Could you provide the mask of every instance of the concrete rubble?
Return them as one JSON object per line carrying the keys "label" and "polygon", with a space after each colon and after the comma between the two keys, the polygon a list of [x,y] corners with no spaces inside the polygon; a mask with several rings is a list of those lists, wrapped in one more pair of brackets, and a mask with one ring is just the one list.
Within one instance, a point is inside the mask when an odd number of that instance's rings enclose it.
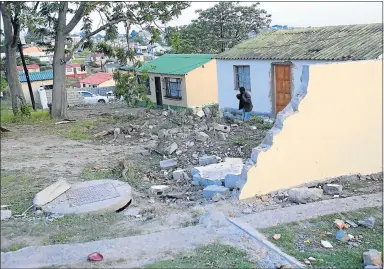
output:
{"label": "concrete rubble", "polygon": [[209,135],[203,132],[197,132],[196,135],[196,140],[202,142],[204,142],[208,140],[209,139]]}
{"label": "concrete rubble", "polygon": [[1,221],[7,220],[11,218],[12,214],[12,211],[10,210],[1,210]]}
{"label": "concrete rubble", "polygon": [[325,184],[323,187],[324,192],[329,195],[340,195],[342,192],[342,186],[338,184]]}
{"label": "concrete rubble", "polygon": [[184,177],[184,171],[182,169],[178,169],[174,171],[173,172],[173,179],[176,180],[182,180]]}
{"label": "concrete rubble", "polygon": [[155,186],[151,186],[150,190],[152,194],[161,195],[167,191],[168,189],[169,191],[169,186],[163,185],[153,185]]}
{"label": "concrete rubble", "polygon": [[62,179],[61,179],[56,182],[41,191],[35,195],[33,202],[33,203],[36,208],[40,208],[46,204],[52,201],[59,196],[71,188],[71,186],[66,180]]}
{"label": "concrete rubble", "polygon": [[358,225],[368,228],[373,228],[375,223],[375,218],[373,217],[369,217],[363,220],[359,220],[358,222]]}
{"label": "concrete rubble", "polygon": [[214,127],[215,130],[218,131],[226,133],[229,133],[230,131],[230,126],[228,126],[220,124],[215,124]]}
{"label": "concrete rubble", "polygon": [[370,249],[369,251],[363,253],[363,257],[364,265],[370,265],[382,267],[382,253],[379,251],[374,249]]}
{"label": "concrete rubble", "polygon": [[217,156],[203,156],[199,158],[199,164],[200,166],[204,166],[217,163],[218,159]]}
{"label": "concrete rubble", "polygon": [[168,159],[166,160],[160,161],[160,167],[163,168],[168,168],[173,167],[177,165],[177,160],[175,159]]}
{"label": "concrete rubble", "polygon": [[304,188],[293,188],[288,191],[289,200],[296,203],[307,203],[312,201],[316,201],[321,199],[323,195],[323,191],[322,189],[314,188],[308,188],[302,187]]}
{"label": "concrete rubble", "polygon": [[215,196],[213,195],[219,194],[225,196],[229,196],[230,194],[229,189],[225,187],[221,186],[213,185],[211,185],[204,188],[203,193],[203,197],[207,199],[208,200],[213,198]]}

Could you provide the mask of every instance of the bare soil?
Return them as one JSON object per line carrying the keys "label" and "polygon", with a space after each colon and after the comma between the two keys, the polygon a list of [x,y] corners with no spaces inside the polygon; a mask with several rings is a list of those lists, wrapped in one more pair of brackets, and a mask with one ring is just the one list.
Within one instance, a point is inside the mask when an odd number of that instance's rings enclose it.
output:
{"label": "bare soil", "polygon": [[[176,181],[172,178],[172,171],[177,168],[162,170],[158,163],[165,158],[177,158],[179,167],[183,169],[189,174],[191,168],[198,165],[198,159],[192,156],[215,155],[223,159],[227,157],[236,157],[246,159],[250,156],[251,149],[260,143],[271,125],[256,119],[246,123],[232,121],[228,122],[218,117],[216,112],[212,109],[213,118],[207,119],[186,112],[154,109],[147,113],[144,108],[128,108],[122,104],[109,104],[105,105],[75,107],[69,110],[69,117],[77,122],[57,125],[52,122],[30,125],[16,125],[2,126],[12,131],[1,135],[1,205],[8,204],[15,217],[1,223],[1,251],[16,250],[24,246],[90,241],[152,232],[196,225],[205,205],[213,202],[203,200],[201,186],[191,186],[191,179]],[[139,216],[125,216],[124,212],[107,214],[100,216],[68,216],[50,221],[49,216],[37,215],[32,209],[27,211],[25,217],[17,217],[31,206],[33,197],[36,193],[59,179],[64,178],[71,183],[93,179],[112,178],[126,181],[134,188],[133,201],[129,208],[136,207],[140,209]],[[245,208],[251,207],[254,212],[292,205],[289,201],[271,197],[266,201],[256,198],[240,201],[233,197],[216,203],[217,209],[230,217],[239,217]],[[356,178],[343,187],[347,195],[355,195],[382,191],[382,182],[370,180],[362,181]],[[172,187],[170,193],[177,194],[182,198],[176,198],[153,196],[148,192],[151,185],[164,185]],[[221,141],[212,127],[215,122],[232,126],[226,141]],[[195,137],[198,130],[208,134],[211,138],[206,142],[196,141]],[[178,150],[170,155],[163,152],[164,148],[174,142],[178,144]],[[159,130],[168,129],[172,134],[162,138],[158,137]],[[94,134],[107,130],[111,133],[100,138],[94,138]],[[129,169],[125,177],[121,176],[124,164]],[[120,127],[120,133],[114,141],[113,131]],[[325,196],[325,200],[334,198]]]}

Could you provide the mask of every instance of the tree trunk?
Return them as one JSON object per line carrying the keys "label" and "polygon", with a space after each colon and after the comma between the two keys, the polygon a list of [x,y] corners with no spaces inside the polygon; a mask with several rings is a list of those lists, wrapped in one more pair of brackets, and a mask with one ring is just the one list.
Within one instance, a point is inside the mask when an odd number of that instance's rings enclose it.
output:
{"label": "tree trunk", "polygon": [[65,37],[66,15],[68,7],[68,2],[61,2],[56,33],[54,53],[53,62],[53,81],[52,104],[52,117],[58,119],[67,118],[67,93],[66,88],[65,65]]}
{"label": "tree trunk", "polygon": [[18,36],[14,36],[13,26],[10,18],[4,5],[1,5],[1,9],[3,20],[4,27],[5,45],[5,55],[6,57],[5,62],[5,66],[6,74],[11,95],[13,112],[14,114],[18,111],[20,107],[26,103],[21,84],[19,80],[16,61],[16,56],[17,42],[14,41],[15,37],[18,42]]}

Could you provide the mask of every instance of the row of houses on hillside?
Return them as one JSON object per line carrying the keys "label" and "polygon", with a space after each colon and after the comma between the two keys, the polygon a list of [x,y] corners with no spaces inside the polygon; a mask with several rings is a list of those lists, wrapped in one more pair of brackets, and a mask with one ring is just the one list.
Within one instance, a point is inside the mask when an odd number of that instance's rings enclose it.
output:
{"label": "row of houses on hillside", "polygon": [[[185,54],[181,55],[166,54],[144,65],[136,70],[139,74],[145,70],[149,72],[149,80],[145,82],[150,97],[157,105],[165,105],[189,107],[218,103],[221,109],[229,111],[238,111],[238,101],[236,97],[240,87],[245,87],[252,97],[254,114],[264,115],[273,117],[287,105],[300,86],[303,66],[309,65],[351,61],[369,60],[382,58],[383,50],[383,24],[375,24],[336,26],[283,30],[265,32],[252,39],[246,41],[218,55]],[[119,70],[131,71],[133,67],[125,66]]]}

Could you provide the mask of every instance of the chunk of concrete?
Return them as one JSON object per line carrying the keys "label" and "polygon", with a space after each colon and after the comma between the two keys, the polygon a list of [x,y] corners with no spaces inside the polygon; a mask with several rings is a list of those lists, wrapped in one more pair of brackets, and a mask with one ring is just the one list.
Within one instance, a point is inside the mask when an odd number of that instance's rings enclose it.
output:
{"label": "chunk of concrete", "polygon": [[213,155],[211,156],[204,156],[199,158],[199,164],[200,166],[204,166],[217,163],[217,157]]}
{"label": "chunk of concrete", "polygon": [[42,211],[61,215],[72,214],[97,213],[114,212],[126,206],[132,199],[132,191],[130,185],[125,182],[117,180],[102,179],[98,180],[86,181],[78,183],[72,185],[70,189],[42,207]]}
{"label": "chunk of concrete", "polygon": [[213,198],[215,194],[219,194],[225,196],[229,196],[230,193],[228,188],[224,187],[225,186],[220,186],[210,185],[203,189],[203,194],[204,198],[208,199],[212,199]]}
{"label": "chunk of concrete", "polygon": [[381,267],[382,265],[382,253],[379,251],[375,249],[371,249],[368,251],[363,253],[363,257],[364,265],[372,265]]}
{"label": "chunk of concrete", "polygon": [[162,139],[163,138],[169,135],[169,133],[167,129],[162,129],[160,130],[159,130],[158,134],[158,138]]}
{"label": "chunk of concrete", "polygon": [[336,184],[325,184],[323,187],[324,192],[329,195],[340,195],[342,192],[342,185]]}
{"label": "chunk of concrete", "polygon": [[363,220],[359,220],[358,222],[358,225],[368,228],[373,228],[375,223],[375,218],[373,217],[369,217]]}
{"label": "chunk of concrete", "polygon": [[181,169],[179,169],[174,171],[173,172],[173,179],[175,180],[179,180],[183,179],[184,173],[185,172]]}
{"label": "chunk of concrete", "polygon": [[211,112],[209,108],[208,107],[204,107],[203,109],[204,113],[207,118],[211,118],[212,113]]}
{"label": "chunk of concrete", "polygon": [[196,135],[196,140],[202,142],[204,142],[208,140],[209,139],[209,135],[203,132],[197,132]]}
{"label": "chunk of concrete", "polygon": [[12,214],[12,211],[10,210],[1,210],[1,221],[5,220],[9,220],[7,219],[11,218]]}
{"label": "chunk of concrete", "polygon": [[177,165],[177,160],[175,159],[168,159],[166,160],[160,161],[160,167],[163,168],[168,168],[173,167]]}
{"label": "chunk of concrete", "polygon": [[201,118],[205,116],[205,114],[203,110],[200,110],[196,112],[196,115]]}
{"label": "chunk of concrete", "polygon": [[226,133],[229,133],[230,131],[230,126],[218,124],[215,124],[214,127],[215,130],[218,131]]}
{"label": "chunk of concrete", "polygon": [[165,148],[164,152],[167,154],[169,154],[169,155],[176,151],[178,149],[178,145],[174,142],[172,144]]}
{"label": "chunk of concrete", "polygon": [[296,203],[305,203],[313,201],[316,201],[322,198],[323,193],[323,189],[313,188],[308,188],[302,187],[304,188],[293,188],[288,191],[289,200],[290,200]]}
{"label": "chunk of concrete", "polygon": [[151,186],[150,191],[154,194],[161,195],[169,189],[169,186],[163,185],[153,185],[155,186]]}
{"label": "chunk of concrete", "polygon": [[62,179],[61,179],[46,188],[35,195],[33,202],[34,206],[38,208],[40,208],[46,204],[52,201],[71,188],[71,186],[66,180]]}
{"label": "chunk of concrete", "polygon": [[228,134],[227,133],[219,132],[216,134],[218,135],[218,139],[221,141],[226,141],[228,136]]}

